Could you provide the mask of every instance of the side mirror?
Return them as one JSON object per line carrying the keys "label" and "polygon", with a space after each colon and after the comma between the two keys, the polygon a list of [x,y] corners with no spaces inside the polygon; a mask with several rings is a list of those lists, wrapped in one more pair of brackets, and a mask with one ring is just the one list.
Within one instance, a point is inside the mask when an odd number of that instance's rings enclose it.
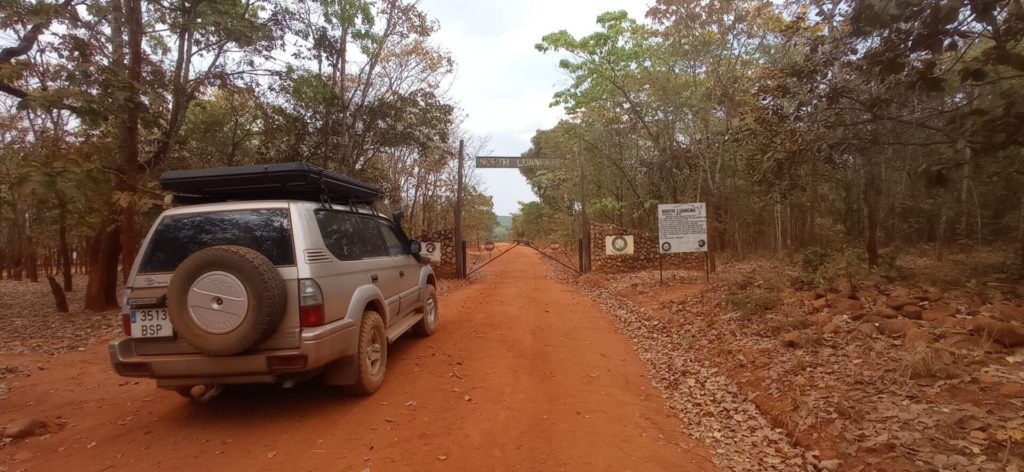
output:
{"label": "side mirror", "polygon": [[417,240],[411,240],[409,243],[409,252],[414,255],[418,255],[421,251],[421,242]]}

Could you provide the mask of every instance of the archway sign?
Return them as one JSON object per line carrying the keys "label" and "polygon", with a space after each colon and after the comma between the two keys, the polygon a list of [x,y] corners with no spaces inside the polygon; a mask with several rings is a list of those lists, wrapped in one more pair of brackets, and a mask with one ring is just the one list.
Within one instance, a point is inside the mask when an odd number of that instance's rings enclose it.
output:
{"label": "archway sign", "polygon": [[538,158],[510,157],[495,156],[477,156],[476,161],[476,168],[556,168],[562,165],[562,159]]}

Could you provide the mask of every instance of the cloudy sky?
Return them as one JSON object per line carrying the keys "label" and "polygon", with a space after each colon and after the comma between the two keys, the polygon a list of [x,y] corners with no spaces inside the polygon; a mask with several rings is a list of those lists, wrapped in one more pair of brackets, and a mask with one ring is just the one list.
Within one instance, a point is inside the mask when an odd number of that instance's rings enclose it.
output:
{"label": "cloudy sky", "polygon": [[[645,0],[423,0],[419,6],[440,23],[440,31],[434,36],[437,43],[452,53],[458,68],[450,93],[468,116],[466,127],[471,134],[489,138],[489,154],[517,156],[526,151],[535,131],[554,126],[563,115],[562,110],[549,107],[553,94],[567,83],[565,75],[557,68],[558,56],[538,53],[534,47],[544,34],[564,29],[577,36],[596,31],[596,17],[605,11],[626,10],[634,17],[642,18],[650,2]],[[479,173],[489,195],[493,196],[497,215],[509,215],[518,209],[517,202],[537,199],[517,169],[480,169]]]}

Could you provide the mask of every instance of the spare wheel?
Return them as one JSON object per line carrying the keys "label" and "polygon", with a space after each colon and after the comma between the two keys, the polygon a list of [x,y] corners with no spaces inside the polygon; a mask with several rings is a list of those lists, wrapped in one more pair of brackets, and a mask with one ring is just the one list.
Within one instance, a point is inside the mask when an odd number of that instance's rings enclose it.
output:
{"label": "spare wheel", "polygon": [[240,353],[264,341],[275,332],[284,317],[287,295],[284,282],[271,262],[263,255],[251,249],[239,246],[215,246],[198,251],[184,260],[172,274],[167,295],[168,312],[174,329],[180,337],[206,355],[227,356]]}

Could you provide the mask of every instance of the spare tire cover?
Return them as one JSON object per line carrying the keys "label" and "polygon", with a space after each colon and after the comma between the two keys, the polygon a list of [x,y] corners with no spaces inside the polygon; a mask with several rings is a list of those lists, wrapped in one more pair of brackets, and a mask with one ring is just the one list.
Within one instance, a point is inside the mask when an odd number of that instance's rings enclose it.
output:
{"label": "spare tire cover", "polygon": [[240,353],[264,341],[275,332],[284,317],[287,295],[285,284],[271,262],[263,255],[251,249],[239,246],[215,246],[198,251],[184,260],[172,274],[167,293],[168,312],[175,331],[181,338],[207,355],[226,356]]}

